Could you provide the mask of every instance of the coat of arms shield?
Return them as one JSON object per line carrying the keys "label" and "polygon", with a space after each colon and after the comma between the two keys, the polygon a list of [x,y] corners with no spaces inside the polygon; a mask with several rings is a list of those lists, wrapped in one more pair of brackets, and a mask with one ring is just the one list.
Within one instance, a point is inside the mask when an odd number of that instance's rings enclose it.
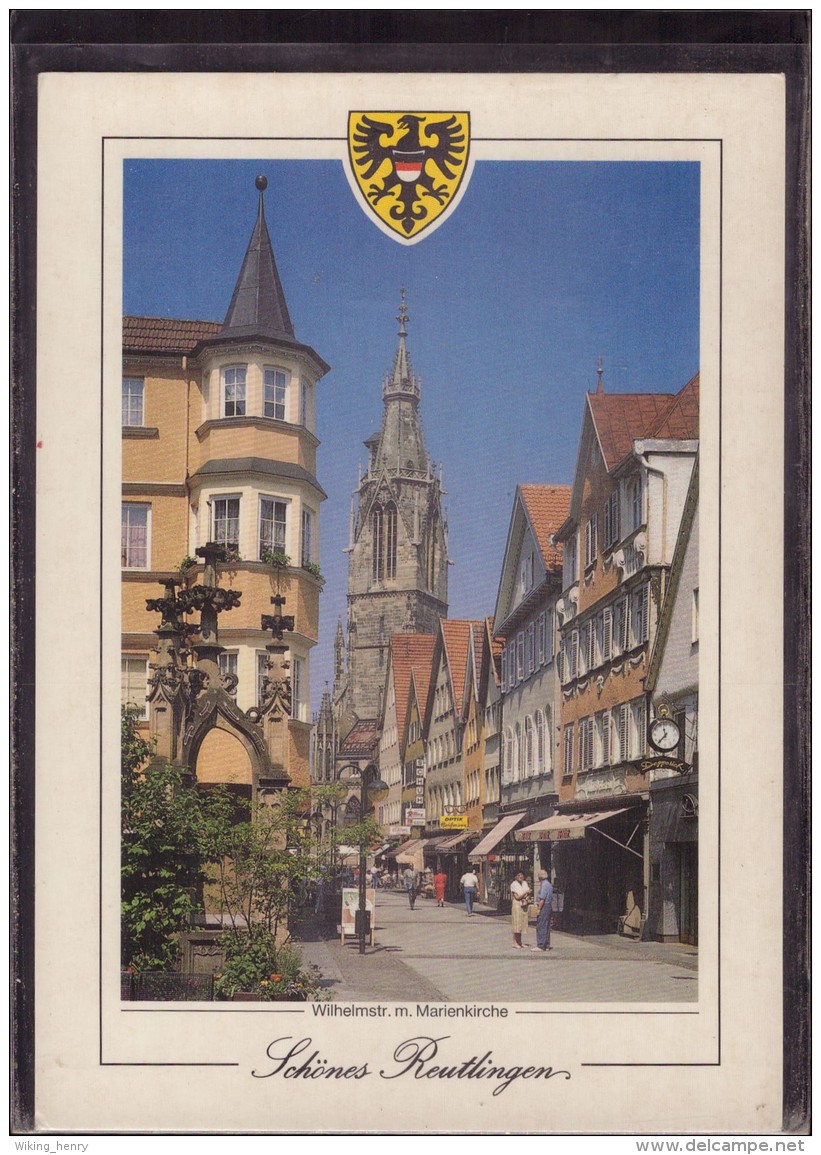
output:
{"label": "coat of arms shield", "polygon": [[430,226],[441,224],[455,206],[467,183],[470,128],[468,112],[394,112],[356,111],[348,114],[348,152],[352,182],[367,213],[374,215],[376,224],[405,243],[415,243]]}

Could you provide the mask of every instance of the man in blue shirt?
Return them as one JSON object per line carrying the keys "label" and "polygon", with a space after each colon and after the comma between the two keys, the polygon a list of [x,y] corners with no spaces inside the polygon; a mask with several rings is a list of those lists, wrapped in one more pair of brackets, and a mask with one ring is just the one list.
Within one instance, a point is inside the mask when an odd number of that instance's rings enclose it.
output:
{"label": "man in blue shirt", "polygon": [[552,912],[553,888],[549,880],[547,871],[541,870],[539,874],[539,885],[536,898],[538,911],[536,925],[536,934],[537,946],[530,949],[534,951],[546,952],[552,949],[550,945],[550,928]]}

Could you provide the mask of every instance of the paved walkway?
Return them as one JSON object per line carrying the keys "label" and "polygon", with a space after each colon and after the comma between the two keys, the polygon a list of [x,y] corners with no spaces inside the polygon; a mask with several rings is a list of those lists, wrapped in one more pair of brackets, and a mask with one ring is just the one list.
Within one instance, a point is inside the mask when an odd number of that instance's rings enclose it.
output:
{"label": "paved walkway", "polygon": [[[509,918],[481,907],[469,918],[461,905],[449,904],[439,909],[433,900],[419,899],[411,912],[404,893],[380,891],[377,896],[375,940],[360,957],[356,939],[348,938],[344,944],[314,920],[305,922],[300,935],[304,961],[318,965],[336,1001],[530,1002],[572,1002],[687,1003],[697,999],[698,949],[684,944],[643,943],[614,935],[580,936],[553,931],[549,954],[513,949]],[[534,924],[523,937],[528,947],[535,945]]]}

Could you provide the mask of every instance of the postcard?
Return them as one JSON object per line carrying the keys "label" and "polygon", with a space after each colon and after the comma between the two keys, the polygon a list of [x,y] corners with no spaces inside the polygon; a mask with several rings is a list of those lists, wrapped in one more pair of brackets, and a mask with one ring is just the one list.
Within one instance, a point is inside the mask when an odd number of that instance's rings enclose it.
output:
{"label": "postcard", "polygon": [[37,319],[36,1128],[44,1132],[726,1133],[778,1131],[782,1125],[782,697],[785,85],[778,74],[362,74],[45,72],[39,77]]}

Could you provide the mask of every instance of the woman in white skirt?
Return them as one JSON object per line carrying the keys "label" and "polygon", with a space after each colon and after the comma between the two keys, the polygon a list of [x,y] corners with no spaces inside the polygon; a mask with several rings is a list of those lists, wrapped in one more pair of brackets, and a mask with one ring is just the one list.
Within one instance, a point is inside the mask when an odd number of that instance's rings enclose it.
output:
{"label": "woman in white skirt", "polygon": [[510,886],[513,948],[518,949],[523,949],[522,934],[528,927],[528,915],[530,900],[532,892],[523,872],[519,872]]}

